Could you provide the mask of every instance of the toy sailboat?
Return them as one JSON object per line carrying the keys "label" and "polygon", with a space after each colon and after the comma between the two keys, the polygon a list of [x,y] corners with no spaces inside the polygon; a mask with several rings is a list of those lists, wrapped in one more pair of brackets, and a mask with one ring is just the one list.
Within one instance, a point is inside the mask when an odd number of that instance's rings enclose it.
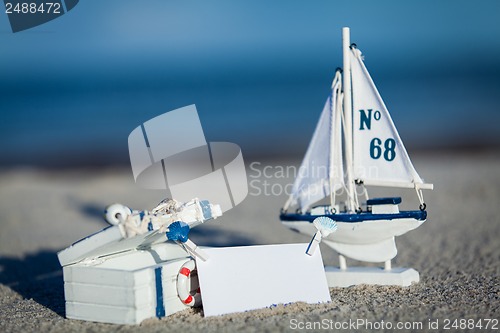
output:
{"label": "toy sailboat", "polygon": [[[332,91],[326,102],[313,136],[296,178],[291,195],[281,211],[280,218],[283,224],[293,230],[312,236],[317,231],[312,222],[318,217],[325,216],[336,222],[337,230],[321,240],[339,253],[340,272],[347,270],[345,257],[367,262],[385,262],[385,271],[391,271],[391,260],[398,254],[394,238],[420,226],[427,218],[426,205],[423,198],[422,189],[433,189],[433,185],[425,183],[416,171],[411,161],[387,109],[364,64],[360,50],[354,44],[350,45],[349,28],[343,28],[343,71],[338,69],[332,84]],[[370,199],[365,186],[378,186],[394,188],[415,188],[420,204],[419,210],[399,211],[400,197]],[[330,204],[312,207],[312,205],[325,198],[329,198]],[[346,202],[341,205],[337,199],[345,192]],[[375,280],[371,277],[359,280],[359,283],[368,283]],[[289,212],[290,207],[298,207],[295,213]],[[361,198],[367,201],[364,205],[360,202]],[[390,282],[378,284],[400,284]],[[345,285],[357,283],[351,281]]]}

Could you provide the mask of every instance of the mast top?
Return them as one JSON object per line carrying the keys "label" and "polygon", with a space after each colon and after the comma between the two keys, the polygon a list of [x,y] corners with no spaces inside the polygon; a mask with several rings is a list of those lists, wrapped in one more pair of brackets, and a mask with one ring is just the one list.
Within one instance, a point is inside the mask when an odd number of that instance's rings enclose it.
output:
{"label": "mast top", "polygon": [[[350,44],[350,28],[348,27],[343,27],[342,30],[342,34],[343,48],[345,49],[347,45],[347,48],[349,48]],[[345,71],[345,68],[344,69]]]}

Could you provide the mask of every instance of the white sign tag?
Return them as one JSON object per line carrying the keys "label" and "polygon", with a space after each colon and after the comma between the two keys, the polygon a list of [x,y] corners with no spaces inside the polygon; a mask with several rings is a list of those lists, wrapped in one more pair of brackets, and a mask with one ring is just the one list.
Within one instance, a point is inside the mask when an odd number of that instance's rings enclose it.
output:
{"label": "white sign tag", "polygon": [[286,244],[282,245],[273,245],[215,248],[204,249],[210,258],[206,261],[196,260],[204,312],[205,317],[252,310],[267,307],[275,304],[295,302],[319,303],[331,301],[321,255],[319,248],[311,257],[305,253],[308,244]]}

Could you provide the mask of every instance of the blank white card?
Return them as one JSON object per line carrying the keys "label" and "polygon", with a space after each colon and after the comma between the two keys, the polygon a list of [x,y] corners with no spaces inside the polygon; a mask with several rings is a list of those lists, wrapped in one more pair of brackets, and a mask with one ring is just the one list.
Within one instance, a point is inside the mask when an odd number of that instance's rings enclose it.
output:
{"label": "blank white card", "polygon": [[252,310],[267,307],[275,304],[295,302],[319,303],[331,301],[320,250],[315,251],[314,255],[310,256],[305,253],[308,244],[285,244],[281,245],[273,245],[215,248],[206,248],[202,250],[209,255],[208,261],[196,260],[205,317]]}

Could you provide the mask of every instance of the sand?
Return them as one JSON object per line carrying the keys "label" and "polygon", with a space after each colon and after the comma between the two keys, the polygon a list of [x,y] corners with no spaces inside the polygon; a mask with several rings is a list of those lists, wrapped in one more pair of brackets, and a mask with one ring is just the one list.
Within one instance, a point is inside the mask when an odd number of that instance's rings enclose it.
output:
{"label": "sand", "polygon": [[[420,272],[421,283],[407,287],[361,286],[331,289],[332,303],[319,305],[293,304],[219,317],[205,318],[201,309],[189,309],[166,318],[148,320],[137,326],[113,325],[65,319],[62,272],[55,253],[75,241],[106,226],[102,218],[103,208],[110,203],[119,202],[138,209],[152,208],[162,197],[161,193],[136,189],[129,168],[89,170],[61,170],[13,169],[0,171],[0,332],[144,332],[175,331],[232,332],[236,331],[255,332],[290,331],[303,325],[316,325],[316,330],[355,323],[359,329],[377,328],[383,319],[385,328],[399,322],[413,325],[413,331],[429,330],[429,321],[443,331],[448,318],[450,329],[455,319],[473,319],[477,325],[479,319],[500,319],[499,282],[500,246],[496,238],[500,233],[498,206],[500,202],[500,154],[496,152],[468,154],[440,152],[414,155],[413,160],[422,177],[435,184],[435,191],[426,193],[429,217],[423,226],[396,239],[399,252],[392,266],[412,267]],[[256,195],[258,191],[264,192],[264,180],[271,184],[277,194],[282,186],[293,180],[282,176],[276,166],[296,165],[300,160],[260,161],[260,171],[266,165],[270,178],[258,174],[254,167],[248,169],[249,180],[253,181],[249,195],[243,203],[217,220],[193,230],[193,239],[200,245],[220,246],[306,242],[307,238],[282,227],[278,220],[278,211],[286,199],[285,195]],[[321,248],[326,265],[337,265],[336,255],[326,247]],[[418,205],[412,191],[404,191],[402,196],[409,209]],[[246,160],[247,165],[256,161]]]}

